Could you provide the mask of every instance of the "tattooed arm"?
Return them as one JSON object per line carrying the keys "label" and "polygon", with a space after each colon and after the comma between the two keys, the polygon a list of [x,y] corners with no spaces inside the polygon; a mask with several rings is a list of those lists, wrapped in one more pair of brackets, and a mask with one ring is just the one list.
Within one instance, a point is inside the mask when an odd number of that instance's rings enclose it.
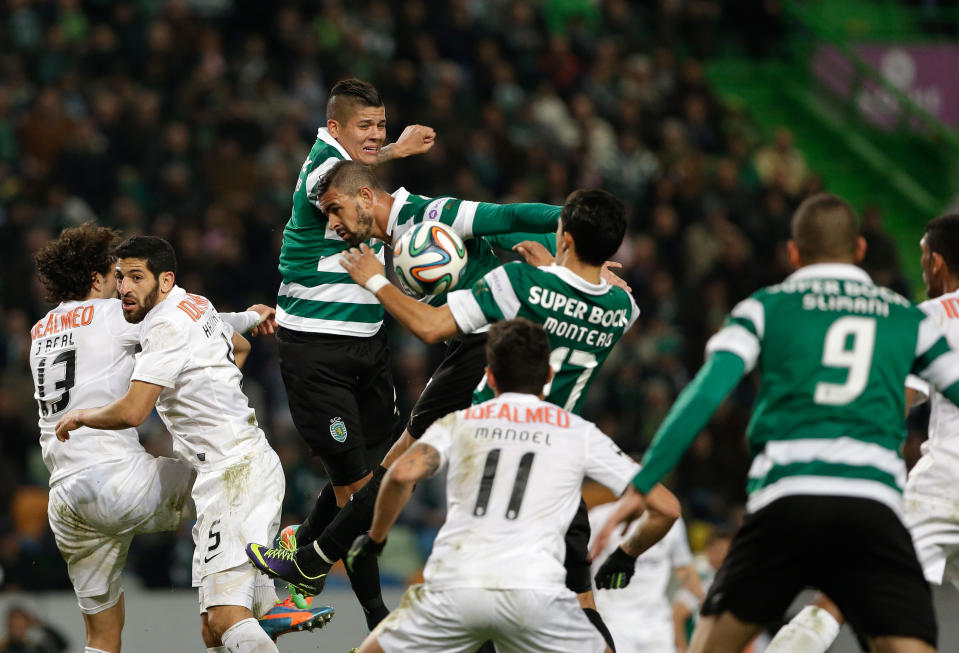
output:
{"label": "tattooed arm", "polygon": [[376,501],[372,525],[369,532],[369,537],[376,542],[383,542],[399,514],[410,498],[413,488],[418,481],[435,473],[441,462],[440,452],[431,445],[418,441],[390,467],[383,480]]}

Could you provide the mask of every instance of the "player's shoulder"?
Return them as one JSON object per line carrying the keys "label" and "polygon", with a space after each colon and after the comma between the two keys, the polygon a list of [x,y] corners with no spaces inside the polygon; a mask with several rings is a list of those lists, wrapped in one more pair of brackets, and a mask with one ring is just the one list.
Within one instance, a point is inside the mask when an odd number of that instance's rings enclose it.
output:
{"label": "player's shoulder", "polygon": [[943,325],[950,320],[959,319],[959,289],[922,302],[917,307],[926,314],[935,318]]}
{"label": "player's shoulder", "polygon": [[177,286],[170,294],[167,299],[159,303],[149,311],[143,321],[142,329],[144,334],[160,329],[166,332],[173,331],[183,332],[196,322],[197,317],[203,313],[206,306],[210,302],[201,296],[189,294]]}

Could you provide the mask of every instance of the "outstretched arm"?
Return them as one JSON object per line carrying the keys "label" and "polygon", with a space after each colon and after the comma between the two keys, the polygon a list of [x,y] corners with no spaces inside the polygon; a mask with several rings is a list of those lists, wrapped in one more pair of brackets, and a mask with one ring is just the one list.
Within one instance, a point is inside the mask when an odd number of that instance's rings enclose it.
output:
{"label": "outstretched arm", "polygon": [[69,410],[56,424],[56,436],[61,442],[69,439],[71,431],[83,426],[107,430],[115,430],[139,426],[145,421],[154,407],[163,386],[141,381],[132,381],[127,393],[123,397],[103,406],[95,408]]}
{"label": "outstretched arm", "polygon": [[442,341],[457,334],[458,329],[448,306],[436,307],[420,302],[408,296],[386,279],[384,268],[366,244],[361,244],[360,248],[352,248],[341,255],[341,265],[347,270],[354,281],[374,293],[386,310],[415,335],[428,344]]}
{"label": "outstretched arm", "polygon": [[383,147],[377,155],[377,165],[396,159],[424,153],[433,147],[436,135],[434,130],[428,126],[418,125],[409,125],[404,130],[397,141]]}
{"label": "outstretched arm", "polygon": [[399,514],[408,501],[415,485],[418,481],[435,473],[441,462],[440,452],[431,445],[418,441],[390,467],[383,479],[376,501],[372,523],[369,533],[370,539],[376,542],[383,542]]}
{"label": "outstretched arm", "polygon": [[737,355],[723,350],[714,352],[694,379],[683,391],[666,416],[643,460],[643,466],[632,482],[632,486],[620,500],[617,507],[597,534],[593,548],[594,555],[603,550],[611,535],[620,523],[629,524],[640,515],[660,487],[658,483],[676,464],[725,398],[735,387],[745,372],[745,362]]}

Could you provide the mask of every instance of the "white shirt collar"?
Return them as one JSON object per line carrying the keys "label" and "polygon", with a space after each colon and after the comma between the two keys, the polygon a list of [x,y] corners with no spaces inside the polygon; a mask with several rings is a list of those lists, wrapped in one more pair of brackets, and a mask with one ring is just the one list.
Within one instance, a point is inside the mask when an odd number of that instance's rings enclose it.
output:
{"label": "white shirt collar", "polygon": [[352,160],[350,156],[335,138],[330,135],[328,130],[325,126],[318,129],[317,138],[321,140],[325,143],[333,147],[343,156],[345,160]]}
{"label": "white shirt collar", "polygon": [[809,279],[845,279],[869,283],[873,283],[871,277],[863,270],[855,265],[843,263],[819,263],[805,266],[797,270],[785,280],[790,281]]}
{"label": "white shirt collar", "polygon": [[571,286],[585,293],[595,295],[600,295],[606,293],[609,288],[609,284],[606,280],[601,278],[599,284],[592,283],[581,277],[570,269],[562,265],[557,264],[553,264],[549,266],[541,266],[540,269],[558,276]]}
{"label": "white shirt collar", "polygon": [[410,194],[403,186],[394,191],[391,195],[394,199],[388,218],[386,233],[391,239],[401,208],[408,202],[408,198]]}

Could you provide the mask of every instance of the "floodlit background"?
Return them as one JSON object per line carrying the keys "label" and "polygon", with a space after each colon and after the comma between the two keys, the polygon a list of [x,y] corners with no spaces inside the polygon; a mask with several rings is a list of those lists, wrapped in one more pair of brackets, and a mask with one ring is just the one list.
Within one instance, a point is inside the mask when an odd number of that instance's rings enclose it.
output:
{"label": "floodlit background", "polygon": [[[737,300],[789,273],[784,251],[790,213],[805,196],[826,188],[849,199],[859,211],[870,249],[863,267],[879,282],[922,300],[918,242],[924,223],[954,202],[959,178],[959,84],[959,4],[954,0],[736,0],[450,0],[286,1],[196,0],[10,0],[0,5],[0,586],[0,598],[29,606],[80,645],[83,632],[63,565],[46,522],[47,474],[41,460],[27,356],[30,326],[46,311],[30,255],[62,228],[93,219],[130,233],[155,233],[173,242],[180,260],[179,284],[230,311],[274,300],[279,281],[276,263],[296,176],[324,119],[327,90],[350,75],[373,81],[385,99],[390,140],[411,122],[435,127],[438,143],[428,155],[390,163],[379,170],[389,187],[476,200],[560,202],[574,188],[602,186],[627,203],[630,229],[618,257],[644,315],[617,346],[595,383],[584,412],[628,451],[643,452],[672,401],[702,362],[702,346]],[[756,385],[751,379],[728,400],[667,482],[682,499],[694,551],[701,547],[711,527],[740,519],[748,459],[743,436]],[[190,524],[176,532],[135,539],[129,560],[130,594],[127,642],[133,642],[146,606],[159,638],[184,638],[126,650],[200,650],[194,598],[189,590]],[[300,521],[326,477],[307,456],[289,416],[273,343],[260,338],[246,368],[245,389],[288,474],[284,522]],[[385,584],[397,589],[417,578],[443,516],[442,481],[421,484],[382,562]],[[391,334],[399,403],[408,411],[444,350],[424,346],[394,325]],[[366,634],[357,605],[333,585],[340,614],[328,634],[345,631],[323,650],[347,650]],[[156,454],[169,452],[169,438],[155,415],[140,431],[144,446]],[[921,413],[912,417],[907,454],[914,458],[925,429]],[[316,650],[308,635],[295,635],[280,650]],[[959,636],[943,641],[944,650],[959,650]]]}

